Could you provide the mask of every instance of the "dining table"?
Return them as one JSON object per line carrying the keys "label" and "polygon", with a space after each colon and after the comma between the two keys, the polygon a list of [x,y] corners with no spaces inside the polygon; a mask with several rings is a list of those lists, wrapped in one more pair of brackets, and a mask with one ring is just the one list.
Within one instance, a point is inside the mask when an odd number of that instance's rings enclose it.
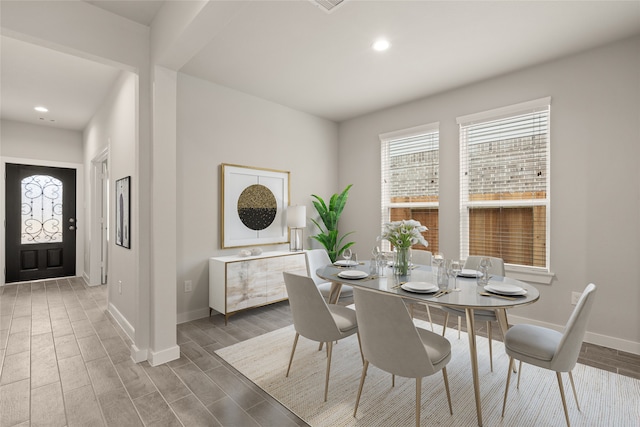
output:
{"label": "dining table", "polygon": [[[469,352],[472,371],[478,426],[482,426],[482,411],[474,316],[474,310],[495,310],[497,319],[503,334],[508,330],[507,309],[525,306],[537,302],[540,296],[538,290],[533,286],[513,278],[494,275],[490,277],[489,284],[493,288],[499,289],[514,286],[522,289],[519,295],[504,295],[487,291],[484,286],[478,286],[476,277],[461,277],[451,278],[446,286],[436,292],[427,293],[407,291],[407,284],[418,283],[423,285],[436,284],[436,268],[428,265],[412,265],[406,276],[394,274],[393,267],[387,267],[375,274],[370,274],[370,263],[366,261],[346,266],[330,264],[315,271],[319,277],[332,283],[331,298],[336,299],[343,284],[397,295],[412,302],[430,305],[445,306],[464,310],[466,319],[469,344]],[[456,280],[459,291],[453,291]],[[354,273],[343,273],[350,270]]]}

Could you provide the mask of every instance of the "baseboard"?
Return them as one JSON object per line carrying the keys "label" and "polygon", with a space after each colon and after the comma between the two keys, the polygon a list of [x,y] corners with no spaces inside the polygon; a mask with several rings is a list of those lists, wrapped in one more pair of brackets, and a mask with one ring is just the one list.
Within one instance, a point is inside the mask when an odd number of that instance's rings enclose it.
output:
{"label": "baseboard", "polygon": [[177,324],[185,323],[190,321],[199,319],[204,318],[209,316],[209,308],[203,308],[205,309],[200,309],[192,311],[177,314]]}
{"label": "baseboard", "polygon": [[84,273],[83,273],[82,277],[86,285],[90,287],[93,287],[103,285],[100,283],[91,283],[90,278],[87,274],[86,272]]}
{"label": "baseboard", "polygon": [[[640,343],[609,336],[586,331],[584,341],[588,343],[602,346],[626,352],[640,355]],[[509,314],[509,323],[516,324],[526,323],[548,328],[561,332],[564,328],[565,325],[558,325],[536,320],[513,315]]]}
{"label": "baseboard", "polygon": [[135,329],[119,311],[113,304],[109,303],[108,307],[108,311],[124,332],[132,341],[135,341]]}
{"label": "baseboard", "polygon": [[149,356],[148,360],[151,366],[157,366],[180,358],[180,347],[177,345],[161,351],[155,352],[151,350],[149,352]]}
{"label": "baseboard", "polygon": [[139,349],[135,344],[132,344],[130,348],[132,361],[133,360],[135,363],[139,363],[147,360],[149,352],[146,349],[144,350]]}

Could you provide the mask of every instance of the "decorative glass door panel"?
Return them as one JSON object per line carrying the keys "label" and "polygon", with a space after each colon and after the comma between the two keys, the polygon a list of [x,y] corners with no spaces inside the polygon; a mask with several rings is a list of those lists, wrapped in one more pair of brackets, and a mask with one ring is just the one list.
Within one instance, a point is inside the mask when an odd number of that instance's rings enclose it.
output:
{"label": "decorative glass door panel", "polygon": [[44,175],[33,175],[21,180],[22,196],[21,244],[30,244],[63,242],[62,228],[63,218],[62,212],[63,204],[63,183],[55,177]]}

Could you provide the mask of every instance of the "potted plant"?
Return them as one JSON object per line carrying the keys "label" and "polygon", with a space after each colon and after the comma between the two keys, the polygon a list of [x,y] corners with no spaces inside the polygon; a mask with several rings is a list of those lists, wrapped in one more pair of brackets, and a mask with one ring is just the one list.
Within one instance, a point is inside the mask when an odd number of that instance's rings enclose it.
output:
{"label": "potted plant", "polygon": [[312,218],[312,222],[318,227],[320,233],[311,237],[321,243],[327,251],[331,262],[335,262],[345,249],[350,247],[356,242],[350,242],[343,244],[344,239],[354,232],[349,232],[338,238],[338,222],[347,200],[348,192],[352,185],[351,183],[339,194],[333,194],[330,199],[328,206],[321,197],[314,195],[311,196],[316,199],[313,204],[321,219],[322,225]]}

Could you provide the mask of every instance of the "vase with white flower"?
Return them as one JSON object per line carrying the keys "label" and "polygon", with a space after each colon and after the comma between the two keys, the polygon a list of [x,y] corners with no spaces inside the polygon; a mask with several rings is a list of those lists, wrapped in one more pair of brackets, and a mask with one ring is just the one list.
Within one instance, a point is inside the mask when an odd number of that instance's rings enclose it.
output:
{"label": "vase with white flower", "polygon": [[381,238],[390,242],[396,250],[396,254],[394,262],[394,272],[399,275],[406,276],[410,273],[411,259],[411,246],[417,244],[423,244],[425,247],[429,244],[421,233],[427,231],[427,227],[422,225],[419,221],[413,220],[402,220],[385,223],[383,232]]}

